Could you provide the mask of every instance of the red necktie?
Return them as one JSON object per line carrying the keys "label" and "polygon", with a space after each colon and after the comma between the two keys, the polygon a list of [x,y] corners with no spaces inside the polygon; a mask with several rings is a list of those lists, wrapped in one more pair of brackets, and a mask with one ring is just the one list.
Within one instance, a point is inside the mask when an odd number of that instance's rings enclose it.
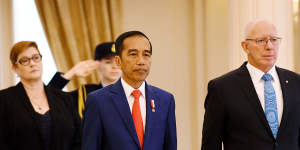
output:
{"label": "red necktie", "polygon": [[136,130],[137,135],[140,143],[141,149],[143,148],[144,132],[143,127],[143,122],[141,114],[140,106],[139,102],[139,98],[141,94],[142,93],[138,90],[134,90],[132,93],[133,98],[134,96],[134,101],[132,109],[132,116]]}

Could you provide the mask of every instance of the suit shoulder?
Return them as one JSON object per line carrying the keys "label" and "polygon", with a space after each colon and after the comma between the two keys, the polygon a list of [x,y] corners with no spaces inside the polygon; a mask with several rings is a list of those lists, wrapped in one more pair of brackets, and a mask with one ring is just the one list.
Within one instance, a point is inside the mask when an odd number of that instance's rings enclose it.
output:
{"label": "suit shoulder", "polygon": [[112,84],[110,85],[109,85],[105,87],[99,87],[98,85],[98,88],[90,92],[90,94],[91,94],[95,95],[96,93],[96,95],[108,93],[106,92],[110,91],[111,88],[112,90],[113,84]]}
{"label": "suit shoulder", "polygon": [[16,88],[16,86],[13,86],[0,90],[0,93],[1,95],[6,93],[15,92]]}
{"label": "suit shoulder", "polygon": [[230,82],[235,80],[237,75],[241,70],[240,69],[242,68],[238,68],[238,69],[233,70],[218,77],[211,80],[210,79],[210,83],[214,82],[215,83],[225,83]]}
{"label": "suit shoulder", "polygon": [[85,87],[88,92],[88,93],[96,90],[101,89],[101,87],[99,85],[95,84],[85,84]]}
{"label": "suit shoulder", "polygon": [[300,82],[300,75],[298,73],[285,69],[278,67],[276,67],[278,74],[281,73],[279,74],[283,74],[288,77],[288,78],[298,82]]}
{"label": "suit shoulder", "polygon": [[167,91],[157,87],[150,85],[148,85],[148,89],[149,88],[154,92],[160,94],[158,95],[168,96],[172,96],[173,98],[173,94]]}
{"label": "suit shoulder", "polygon": [[17,98],[19,94],[17,90],[16,86],[12,86],[10,87],[9,87],[5,89],[0,90],[0,113],[2,113],[7,110],[11,108],[7,106],[14,106],[14,100],[16,96]]}
{"label": "suit shoulder", "polygon": [[10,97],[14,95],[18,95],[19,91],[18,93],[18,90],[16,86],[12,86],[1,90],[0,91],[0,100],[1,98],[3,102],[3,100],[9,101],[11,99],[7,97]]}
{"label": "suit shoulder", "polygon": [[98,107],[99,104],[99,107],[101,102],[102,104],[105,100],[107,102],[109,100],[110,94],[110,90],[112,87],[112,85],[108,85],[108,86],[92,91],[89,93],[88,93],[86,101],[86,106],[89,107]]}
{"label": "suit shoulder", "polygon": [[111,90],[113,88],[113,84],[107,86],[106,87],[100,88],[96,90],[94,90],[89,93],[88,92],[87,100],[91,101],[91,100],[95,101],[104,100],[108,98]]}
{"label": "suit shoulder", "polygon": [[290,76],[292,76],[296,78],[300,78],[300,74],[297,73],[289,70],[287,69],[282,68],[278,67],[276,67],[277,70]]}

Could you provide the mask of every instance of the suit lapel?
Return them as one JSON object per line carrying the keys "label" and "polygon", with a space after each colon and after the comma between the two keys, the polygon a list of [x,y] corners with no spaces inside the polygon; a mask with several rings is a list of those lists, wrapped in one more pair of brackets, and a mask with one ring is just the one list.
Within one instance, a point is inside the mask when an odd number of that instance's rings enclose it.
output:
{"label": "suit lapel", "polygon": [[282,91],[283,99],[283,112],[281,121],[278,131],[278,136],[276,137],[279,137],[281,133],[281,132],[286,125],[287,124],[288,110],[289,106],[288,105],[288,100],[290,97],[288,96],[292,95],[292,90],[293,89],[289,88],[288,83],[288,78],[280,68],[276,67],[277,74],[278,74]]}
{"label": "suit lapel", "polygon": [[[142,147],[147,147],[148,143],[148,142],[151,138],[152,128],[155,121],[155,113],[158,113],[159,110],[156,109],[160,109],[156,107],[155,110],[157,112],[152,112],[152,108],[150,103],[152,99],[155,103],[158,103],[159,102],[157,97],[155,97],[155,95],[154,90],[153,92],[151,88],[146,82],[145,86],[146,100],[146,122],[144,138],[144,146]],[[155,105],[157,106],[156,104]]]}
{"label": "suit lapel", "polygon": [[111,90],[112,94],[112,98],[115,105],[124,123],[130,134],[138,146],[139,144],[140,146],[139,142],[135,128],[132,117],[129,105],[123,88],[121,82],[120,78],[113,86]]}
{"label": "suit lapel", "polygon": [[34,109],[26,92],[21,82],[19,82],[16,87],[18,91],[16,95],[15,95],[17,100],[18,98],[22,104],[22,106],[23,104],[25,109],[29,114],[32,119],[33,125],[33,126],[39,134],[40,138],[42,136],[40,130],[39,123],[36,116],[37,115]]}
{"label": "suit lapel", "polygon": [[273,135],[266,118],[264,112],[257,94],[254,86],[247,68],[246,69],[246,64],[248,63],[245,63],[240,67],[238,77],[239,82],[238,82],[240,85],[245,94],[246,95],[249,102],[253,108],[262,124],[264,125],[269,134],[273,137]]}

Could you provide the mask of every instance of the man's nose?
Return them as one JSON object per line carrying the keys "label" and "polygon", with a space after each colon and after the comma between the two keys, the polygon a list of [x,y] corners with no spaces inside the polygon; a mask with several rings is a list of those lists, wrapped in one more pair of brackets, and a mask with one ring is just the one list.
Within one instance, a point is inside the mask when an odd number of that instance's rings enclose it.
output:
{"label": "man's nose", "polygon": [[270,39],[269,38],[266,42],[265,48],[266,47],[268,49],[274,48],[273,47],[274,45],[272,43]]}
{"label": "man's nose", "polygon": [[137,64],[140,65],[144,65],[145,64],[145,60],[142,54],[140,55],[138,55],[137,60]]}

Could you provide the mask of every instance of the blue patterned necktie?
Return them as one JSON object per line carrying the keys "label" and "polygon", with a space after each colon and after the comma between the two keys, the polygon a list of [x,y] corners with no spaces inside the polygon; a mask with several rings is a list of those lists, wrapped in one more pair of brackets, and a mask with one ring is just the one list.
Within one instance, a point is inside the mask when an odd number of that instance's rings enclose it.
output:
{"label": "blue patterned necktie", "polygon": [[264,90],[265,108],[265,112],[266,118],[272,131],[274,137],[276,138],[277,133],[278,129],[278,115],[276,98],[275,91],[271,83],[273,78],[272,77],[270,74],[264,74],[262,78],[264,81]]}

